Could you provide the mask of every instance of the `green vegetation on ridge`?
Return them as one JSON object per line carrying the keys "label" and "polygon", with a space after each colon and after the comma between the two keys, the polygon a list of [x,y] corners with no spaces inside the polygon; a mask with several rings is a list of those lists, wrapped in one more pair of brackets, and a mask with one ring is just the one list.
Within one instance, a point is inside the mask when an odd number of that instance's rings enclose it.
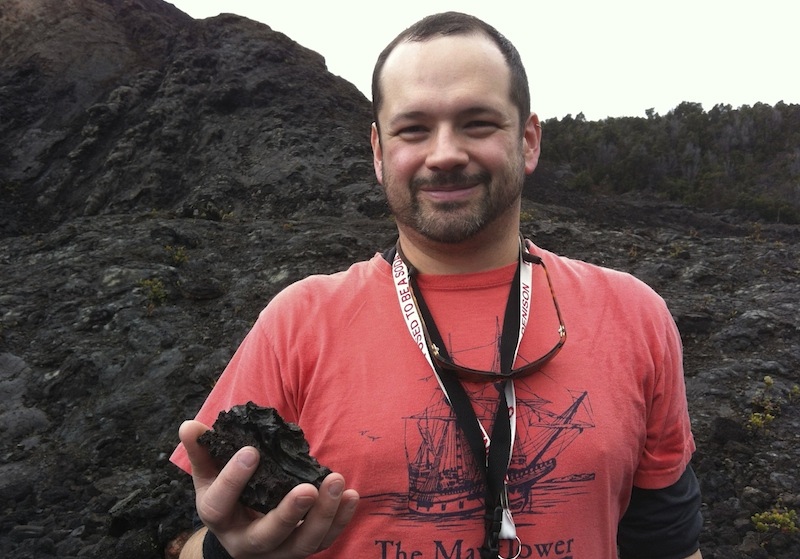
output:
{"label": "green vegetation on ridge", "polygon": [[800,223],[800,105],[780,102],[773,107],[762,103],[735,109],[728,105],[716,105],[706,113],[700,103],[684,102],[663,117],[648,110],[646,117],[609,118],[601,121],[587,121],[582,114],[546,120],[543,124],[544,137],[542,159],[562,170],[567,170],[564,186],[572,190],[616,194],[638,191],[697,207],[716,210],[733,208],[751,212],[754,217],[774,222]]}

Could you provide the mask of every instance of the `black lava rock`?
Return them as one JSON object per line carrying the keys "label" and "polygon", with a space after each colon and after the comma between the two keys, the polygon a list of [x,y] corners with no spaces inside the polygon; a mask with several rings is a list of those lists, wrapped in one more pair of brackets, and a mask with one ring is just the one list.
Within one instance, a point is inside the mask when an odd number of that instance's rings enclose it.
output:
{"label": "black lava rock", "polygon": [[[264,24],[230,14],[196,21],[164,0],[0,0],[0,558],[136,557],[140,559],[174,559],[194,527],[195,505],[192,478],[169,462],[180,422],[194,415],[266,303],[289,283],[310,275],[338,272],[395,244],[397,232],[374,174],[368,134],[373,118],[370,102],[351,84],[327,71],[324,58]],[[745,211],[711,211],[683,206],[633,187],[604,179],[587,188],[572,185],[579,170],[548,155],[576,142],[555,134],[558,127],[546,132],[538,168],[525,182],[521,230],[541,248],[636,274],[663,295],[683,334],[688,403],[698,450],[692,460],[703,490],[704,531],[701,538],[704,559],[800,558],[799,535],[757,531],[751,517],[774,509],[800,510],[800,403],[795,386],[800,382],[800,227],[751,219],[748,185],[729,193],[702,175],[698,184],[742,205]],[[779,147],[756,150],[757,141],[742,156],[775,170],[763,176],[767,184],[786,184],[785,200],[796,200],[790,157]],[[779,411],[766,428],[753,425],[768,404]],[[658,167],[671,156],[656,146],[644,146]],[[610,121],[580,124],[600,129],[598,138],[618,125]],[[704,134],[713,136],[721,124],[710,116]],[[760,112],[775,117],[786,112],[759,104]],[[798,121],[783,117],[781,126],[798,131]]]}
{"label": "black lava rock", "polygon": [[274,408],[266,408],[249,401],[246,405],[234,406],[229,412],[221,412],[212,429],[200,436],[198,442],[208,448],[210,453],[223,467],[239,449],[245,446],[252,446],[258,449],[260,454],[259,466],[242,493],[241,501],[249,507],[264,513],[274,508],[292,488],[301,483],[313,483],[317,488],[331,471],[309,454],[309,446],[299,425],[284,421]]}

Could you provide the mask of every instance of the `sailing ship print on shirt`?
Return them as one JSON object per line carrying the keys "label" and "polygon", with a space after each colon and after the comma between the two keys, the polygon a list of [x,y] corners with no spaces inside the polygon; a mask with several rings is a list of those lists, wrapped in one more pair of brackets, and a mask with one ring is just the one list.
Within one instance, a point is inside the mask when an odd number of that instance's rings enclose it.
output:
{"label": "sailing ship print on shirt", "polygon": [[[485,489],[484,482],[478,475],[468,446],[446,401],[442,400],[419,414],[406,419],[406,447],[409,477],[408,510],[414,514],[440,516],[462,516],[483,513]],[[537,501],[533,496],[533,490],[564,489],[565,484],[573,485],[594,479],[593,473],[557,472],[558,458],[585,430],[593,427],[586,392],[577,394],[568,408],[558,411],[551,409],[551,402],[535,396],[518,397],[517,440],[508,473],[509,497],[512,511],[533,510]],[[497,404],[497,398],[487,397],[474,399],[475,405],[493,409]],[[540,482],[549,481],[544,487]],[[552,504],[552,496],[546,501]]]}
{"label": "sailing ship print on shirt", "polygon": [[[361,496],[374,504],[373,514],[392,516],[399,524],[412,526],[419,521],[434,521],[455,530],[474,530],[474,521],[483,522],[485,484],[475,464],[467,441],[443,392],[437,388],[428,404],[420,412],[404,417],[404,444],[408,473],[407,491]],[[517,406],[516,439],[508,473],[509,503],[513,514],[523,511],[534,515],[555,510],[561,502],[588,491],[588,485],[595,477],[594,472],[570,471],[569,466],[560,466],[560,457],[579,451],[578,447],[569,448],[585,431],[595,428],[588,391],[570,390],[549,377],[546,368],[536,374],[536,383],[527,378],[515,380]],[[487,343],[473,347],[458,345],[449,335],[446,343],[451,357],[457,362],[472,363],[476,354],[493,354],[492,370],[499,370],[501,327],[497,316],[495,334]],[[479,418],[493,418],[499,401],[499,386],[492,383],[473,383],[465,388]],[[425,383],[436,382],[430,371],[418,380]],[[531,523],[520,518],[515,518],[518,526]]]}
{"label": "sailing ship print on shirt", "polygon": [[[558,471],[559,456],[584,432],[594,427],[587,391],[569,391],[555,383],[550,386],[561,394],[562,407],[530,390],[526,379],[515,381],[517,396],[517,435],[508,474],[509,497],[512,512],[533,511],[536,504],[552,503],[557,489],[574,492],[576,484],[594,479],[594,473]],[[420,413],[406,419],[406,450],[409,476],[408,507],[410,512],[423,515],[450,516],[484,514],[485,482],[477,473],[472,454],[448,402],[439,393],[439,398]],[[495,334],[486,345],[474,348],[462,347],[449,335],[447,341],[449,353],[456,362],[474,359],[470,354],[491,348],[494,358],[490,370],[499,370],[502,329],[499,317],[495,317]],[[493,417],[498,403],[499,387],[490,383],[469,396],[479,417]],[[533,498],[534,488],[550,493],[546,499]]]}

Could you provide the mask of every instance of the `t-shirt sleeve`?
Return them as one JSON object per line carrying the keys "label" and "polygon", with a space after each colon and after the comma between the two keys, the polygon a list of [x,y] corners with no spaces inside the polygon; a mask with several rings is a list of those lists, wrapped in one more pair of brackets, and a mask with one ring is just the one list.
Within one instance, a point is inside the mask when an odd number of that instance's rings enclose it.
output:
{"label": "t-shirt sleeve", "polygon": [[[271,346],[268,334],[269,330],[270,312],[265,309],[243,341],[224,370],[199,411],[195,419],[211,427],[221,411],[228,411],[231,407],[251,401],[261,406],[275,407],[283,417],[292,420],[291,411],[287,407],[284,389],[280,381],[275,379],[279,374],[279,365]],[[169,459],[186,473],[191,473],[191,466],[184,447],[180,443]]]}
{"label": "t-shirt sleeve", "polygon": [[634,486],[643,489],[660,489],[674,484],[685,471],[695,449],[688,412],[684,375],[682,344],[677,327],[663,300],[658,296],[658,311],[645,327],[650,331],[654,374],[651,382],[646,421],[646,441],[633,482]]}

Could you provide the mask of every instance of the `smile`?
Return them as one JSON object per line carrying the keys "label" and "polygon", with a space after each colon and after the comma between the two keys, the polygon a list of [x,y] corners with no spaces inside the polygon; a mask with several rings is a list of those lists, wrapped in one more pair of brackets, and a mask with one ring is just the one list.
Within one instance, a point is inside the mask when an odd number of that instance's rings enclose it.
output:
{"label": "smile", "polygon": [[475,192],[480,189],[481,183],[469,185],[437,185],[424,188],[419,191],[420,195],[431,200],[439,202],[456,202],[468,199],[474,196]]}

